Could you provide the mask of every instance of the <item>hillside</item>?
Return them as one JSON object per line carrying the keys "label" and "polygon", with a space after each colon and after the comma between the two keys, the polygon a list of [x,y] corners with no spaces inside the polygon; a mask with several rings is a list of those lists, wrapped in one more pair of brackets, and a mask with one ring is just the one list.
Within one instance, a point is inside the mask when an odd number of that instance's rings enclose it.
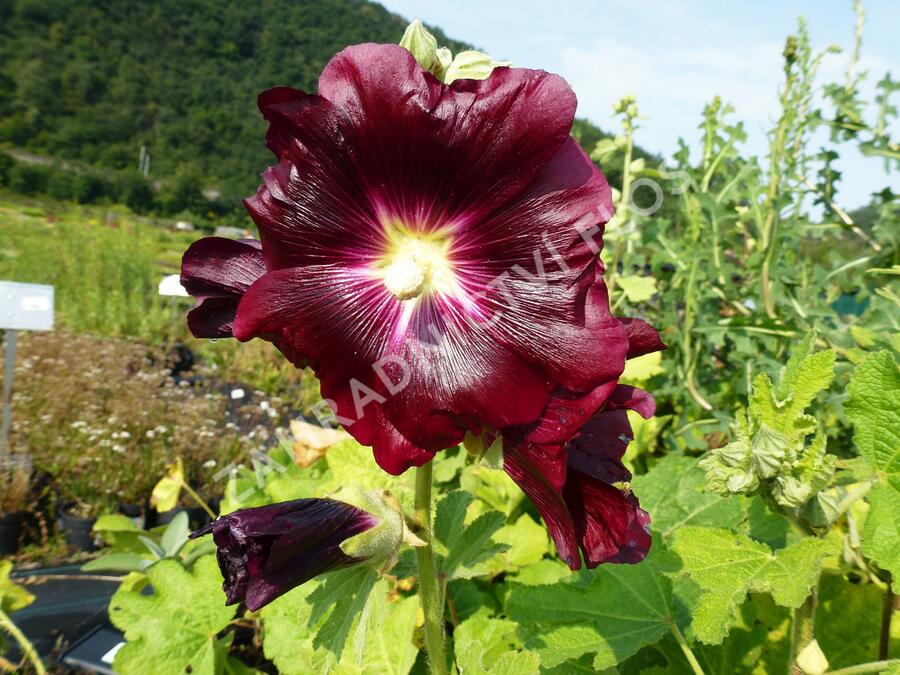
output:
{"label": "hillside", "polygon": [[[0,0],[0,143],[61,160],[76,161],[104,171],[136,168],[141,145],[150,153],[150,176],[157,188],[171,182],[174,191],[216,187],[224,204],[233,205],[255,189],[258,174],[271,159],[262,142],[265,126],[256,108],[257,92],[282,83],[311,90],[324,63],[345,45],[364,41],[397,42],[407,22],[377,4],[356,0],[314,0],[242,2],[235,0],[161,0],[151,3],[108,0],[86,3],[75,0]],[[170,197],[171,209],[158,197],[155,210],[175,213],[191,201],[176,195]],[[456,50],[466,47],[435,30],[440,42]],[[598,138],[603,133],[587,124],[585,137]],[[60,197],[72,192],[67,185],[60,187]]]}

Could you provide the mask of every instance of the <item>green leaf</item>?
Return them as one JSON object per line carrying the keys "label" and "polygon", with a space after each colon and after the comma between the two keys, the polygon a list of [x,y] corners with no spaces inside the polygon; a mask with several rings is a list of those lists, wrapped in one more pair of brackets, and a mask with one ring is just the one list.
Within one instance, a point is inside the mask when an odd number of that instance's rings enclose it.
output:
{"label": "green leaf", "polygon": [[448,551],[441,568],[447,579],[470,578],[488,573],[488,568],[482,563],[493,556],[507,550],[508,546],[492,541],[492,535],[504,525],[505,517],[503,513],[496,511],[490,511],[479,516],[470,524],[464,528],[450,532],[446,544]]}
{"label": "green leaf", "polygon": [[900,490],[900,369],[892,354],[887,351],[880,351],[870,356],[856,369],[848,389],[850,398],[844,407],[854,426],[854,440],[858,450],[876,472],[886,480],[896,490]]}
{"label": "green leaf", "polygon": [[476,463],[465,467],[460,478],[460,484],[463,489],[473,494],[478,500],[474,507],[482,510],[495,509],[503,512],[508,515],[517,508],[524,498],[524,493],[509,476],[505,471],[491,469]]}
{"label": "green leaf", "polygon": [[10,576],[13,566],[11,560],[0,560],[0,610],[7,614],[17,611],[26,607],[34,601],[35,596],[11,580]]}
{"label": "green leaf", "polygon": [[263,608],[260,613],[264,629],[263,636],[263,649],[266,657],[274,662],[280,675],[304,675],[311,672],[315,649],[313,645],[314,631],[309,625],[312,607],[307,600],[309,595],[315,590],[320,582],[313,580],[294,589]]}
{"label": "green leaf", "polygon": [[521,651],[521,642],[515,637],[516,624],[508,620],[490,617],[487,610],[483,609],[460,624],[454,629],[454,648],[457,665],[462,675],[474,674],[497,675],[508,673],[517,675],[538,674],[540,665],[540,657],[536,652]]}
{"label": "green leaf", "polygon": [[857,368],[849,385],[850,400],[845,404],[845,409],[854,425],[854,440],[859,451],[880,481],[869,494],[870,507],[863,530],[863,553],[880,567],[892,573],[895,587],[900,576],[900,526],[896,517],[900,509],[900,369],[893,355],[886,350],[871,355]]}
{"label": "green leaf", "polygon": [[438,542],[444,545],[445,551],[455,536],[463,531],[468,509],[473,500],[473,495],[465,491],[458,490],[446,494],[437,505],[434,526],[434,535]]}
{"label": "green leaf", "polygon": [[189,530],[189,521],[187,512],[182,511],[176,514],[165,530],[160,541],[160,545],[164,552],[166,557],[175,557],[188,540]]}
{"label": "green leaf", "polygon": [[622,290],[629,302],[634,303],[639,303],[650,299],[657,293],[657,282],[655,278],[635,275],[617,277],[616,283]]}
{"label": "green leaf", "polygon": [[501,544],[507,544],[508,550],[500,556],[505,560],[507,567],[523,567],[531,565],[542,559],[545,554],[550,552],[550,542],[546,528],[536,522],[528,514],[522,514],[513,525],[504,525],[494,536],[494,540]]}
{"label": "green leaf", "polygon": [[746,518],[746,502],[741,499],[727,499],[705,490],[706,476],[696,459],[671,452],[652,467],[650,471],[633,479],[632,486],[635,494],[639,496],[642,508],[650,513],[652,526],[667,540],[677,528],[687,525],[734,528]]}
{"label": "green leaf", "polygon": [[389,490],[398,500],[405,509],[411,509],[413,505],[413,488],[414,472],[407,472],[404,476],[395,477],[386,473],[375,463],[371,448],[363,446],[351,438],[335,444],[327,450],[326,461],[331,473],[331,479],[320,489],[324,494],[335,492],[345,486],[355,486],[365,490]]}
{"label": "green leaf", "polygon": [[82,565],[81,570],[86,572],[99,571],[118,571],[122,572],[143,571],[154,562],[149,559],[133,553],[110,553],[112,554],[103,555]]}
{"label": "green leaf", "polygon": [[752,540],[744,535],[720,529],[689,526],[676,531],[673,541],[673,550],[681,559],[686,573],[702,590],[694,616],[693,630],[701,641],[712,644],[720,644],[736,621],[737,611],[749,592],[769,592],[779,606],[798,608],[810,593],[820,574],[822,560],[828,552],[826,542],[815,538],[805,538],[776,552],[764,544]]}
{"label": "green leaf", "polygon": [[116,655],[113,665],[116,671],[124,675],[147,672],[148,663],[156,675],[192,673],[198,675],[221,673],[227,657],[229,642],[216,637],[234,617],[235,607],[225,607],[225,598],[221,588],[222,580],[214,556],[207,556],[197,561],[191,573],[175,560],[164,560],[148,569],[147,576],[154,592],[148,595],[138,591],[119,589],[110,601],[110,617],[114,625],[124,632],[127,643]]}
{"label": "green leaf", "polygon": [[869,494],[870,508],[864,524],[862,551],[864,555],[883,569],[891,573],[893,580],[892,585],[896,590],[900,584],[900,493],[890,484],[877,484]]}
{"label": "green leaf", "polygon": [[526,586],[513,588],[506,604],[506,611],[510,618],[519,623],[525,646],[539,652],[543,666],[553,666],[588,653],[596,653],[595,666],[599,669],[611,667],[637,652],[643,646],[654,644],[670,631],[672,594],[670,581],[662,574],[656,561],[663,552],[662,543],[655,540],[650,556],[639,565],[606,565],[582,576],[588,583],[561,583],[550,586]]}
{"label": "green leaf", "polygon": [[363,672],[367,675],[406,675],[413,667],[419,650],[414,644],[413,639],[418,609],[418,597],[400,598],[389,604],[386,591],[374,594],[377,599],[374,604],[373,616],[369,621],[369,629],[366,644]]}
{"label": "green leaf", "polygon": [[[339,661],[354,623],[359,617],[379,576],[372,567],[361,565],[349,569],[336,571],[325,575],[323,582],[309,595],[309,601],[312,606],[309,622],[311,626],[318,624],[324,618],[323,622],[319,625],[313,642],[314,648],[323,647]],[[361,626],[361,632],[365,632],[365,626]]]}
{"label": "green leaf", "polygon": [[330,652],[314,645],[316,628],[309,625],[313,609],[309,601],[311,595],[322,584],[314,580],[290,592],[264,608],[261,613],[264,629],[263,649],[266,657],[273,661],[282,675],[305,675],[309,672],[375,675],[407,675],[415,662],[418,650],[413,641],[418,604],[417,597],[400,598],[388,603],[388,588],[385,582],[379,582],[369,597],[370,616],[366,622],[364,646],[365,658],[360,662],[352,650],[346,650],[339,663]]}
{"label": "green leaf", "polygon": [[[824,574],[821,579],[815,625],[815,634],[832,668],[837,669],[872,661],[878,652],[879,638],[884,591],[869,583],[852,583],[843,575]],[[900,647],[900,626],[897,621],[893,621],[890,654],[897,654]]]}
{"label": "green leaf", "polygon": [[519,570],[513,575],[507,576],[508,581],[524,585],[532,586],[552,584],[568,578],[573,574],[567,566],[559,560],[549,559],[543,559]]}

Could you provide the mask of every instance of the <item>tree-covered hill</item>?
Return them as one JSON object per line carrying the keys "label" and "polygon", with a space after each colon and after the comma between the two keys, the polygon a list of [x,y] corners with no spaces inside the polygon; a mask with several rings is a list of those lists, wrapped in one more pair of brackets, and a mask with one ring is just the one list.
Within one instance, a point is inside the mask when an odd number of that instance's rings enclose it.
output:
{"label": "tree-covered hill", "polygon": [[[255,106],[258,91],[278,84],[313,89],[319,72],[332,55],[348,44],[368,41],[398,42],[407,20],[365,0],[162,0],[134,2],[123,0],[0,0],[0,143],[59,159],[85,163],[103,171],[136,168],[141,145],[150,153],[150,176],[156,184],[220,189],[223,203],[232,204],[255,189],[258,174],[271,159],[262,142],[266,128]],[[455,51],[466,46],[435,31],[440,41]],[[587,125],[587,137],[599,137],[600,131]],[[179,209],[190,201],[175,199]]]}

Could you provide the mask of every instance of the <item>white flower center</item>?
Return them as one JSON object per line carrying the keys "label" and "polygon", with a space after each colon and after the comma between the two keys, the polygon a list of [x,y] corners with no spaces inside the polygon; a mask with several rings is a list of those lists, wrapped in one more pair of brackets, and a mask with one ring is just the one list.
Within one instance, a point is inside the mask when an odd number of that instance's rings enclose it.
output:
{"label": "white flower center", "polygon": [[455,284],[452,266],[448,257],[449,239],[441,236],[424,236],[414,235],[404,232],[398,232],[393,235],[386,255],[379,264],[379,275],[386,289],[398,299],[402,301],[410,300],[431,292],[449,292]]}
{"label": "white flower center", "polygon": [[432,266],[428,259],[413,253],[409,256],[396,258],[385,268],[383,282],[386,288],[396,297],[400,300],[407,300],[417,297],[423,293],[431,280]]}

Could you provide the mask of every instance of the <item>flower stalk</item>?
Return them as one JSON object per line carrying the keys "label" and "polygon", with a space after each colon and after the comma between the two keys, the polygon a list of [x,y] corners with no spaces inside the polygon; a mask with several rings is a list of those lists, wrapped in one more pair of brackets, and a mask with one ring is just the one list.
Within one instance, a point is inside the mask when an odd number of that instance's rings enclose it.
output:
{"label": "flower stalk", "polygon": [[802,674],[802,670],[797,664],[797,657],[807,645],[811,643],[814,637],[814,626],[815,612],[818,600],[818,587],[814,587],[812,592],[800,607],[794,610],[793,615],[789,671],[789,675]]}
{"label": "flower stalk", "polygon": [[28,639],[12,621],[6,613],[0,610],[0,628],[8,633],[18,643],[25,658],[28,659],[37,675],[46,675],[46,670],[32,643]]}
{"label": "flower stalk", "polygon": [[696,656],[693,652],[684,636],[676,624],[674,620],[669,620],[669,627],[671,632],[682,651],[692,670],[695,675],[706,675]]}
{"label": "flower stalk", "polygon": [[428,463],[416,469],[415,502],[415,516],[421,528],[419,535],[427,544],[416,548],[416,555],[418,568],[419,594],[424,617],[424,634],[432,675],[444,675],[448,674],[445,652],[445,641],[443,623],[443,596],[442,587],[436,571],[433,551],[431,494],[433,462]]}

